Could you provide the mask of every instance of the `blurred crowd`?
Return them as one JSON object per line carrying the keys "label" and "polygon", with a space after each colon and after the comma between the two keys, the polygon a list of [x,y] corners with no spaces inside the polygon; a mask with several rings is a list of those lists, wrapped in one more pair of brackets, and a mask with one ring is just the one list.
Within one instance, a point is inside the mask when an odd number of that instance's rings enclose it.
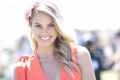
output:
{"label": "blurred crowd", "polygon": [[[120,80],[120,31],[82,31],[75,29],[76,35],[76,41],[78,45],[81,45],[86,47],[90,53],[90,54],[96,77],[97,80]],[[18,57],[20,57],[22,55],[27,55],[31,53],[32,51],[31,47],[30,42],[27,36],[23,36],[21,37],[15,41],[14,48],[6,48],[0,47],[0,77],[3,77],[4,79],[5,80],[13,80],[13,76],[15,64],[17,61]]]}
{"label": "blurred crowd", "polygon": [[13,80],[14,70],[15,64],[18,60],[20,56],[25,55],[29,55],[32,51],[30,44],[30,42],[27,36],[23,36],[19,38],[20,39],[15,40],[13,44],[14,44],[14,48],[9,47],[5,48],[7,47],[2,48],[1,46],[0,51],[0,78],[1,76],[0,80]]}
{"label": "blurred crowd", "polygon": [[87,32],[76,30],[77,37],[78,43],[76,44],[84,46],[88,49],[89,53],[90,51],[91,60],[92,58],[92,63],[94,68],[96,79],[97,80],[120,80],[120,31],[113,32],[111,31],[93,31]]}

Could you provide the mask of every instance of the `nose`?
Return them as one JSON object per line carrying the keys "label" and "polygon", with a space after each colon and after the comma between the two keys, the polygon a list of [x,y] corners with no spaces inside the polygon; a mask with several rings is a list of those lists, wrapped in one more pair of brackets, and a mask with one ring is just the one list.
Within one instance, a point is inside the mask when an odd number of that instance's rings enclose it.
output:
{"label": "nose", "polygon": [[53,31],[54,29],[53,28],[48,26],[45,26],[42,28],[42,32],[47,32],[48,33]]}
{"label": "nose", "polygon": [[48,28],[43,28],[42,31],[44,33],[48,33],[49,32]]}
{"label": "nose", "polygon": [[44,32],[43,31],[42,36],[44,36],[44,37],[49,35],[49,33],[48,32]]}
{"label": "nose", "polygon": [[49,30],[47,28],[43,28],[42,31],[43,32],[41,33],[44,37],[45,36],[49,35]]}

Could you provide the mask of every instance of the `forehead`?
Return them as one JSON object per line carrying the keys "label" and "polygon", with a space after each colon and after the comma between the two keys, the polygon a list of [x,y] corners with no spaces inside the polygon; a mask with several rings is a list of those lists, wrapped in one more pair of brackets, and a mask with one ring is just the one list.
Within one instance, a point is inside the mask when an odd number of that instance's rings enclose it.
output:
{"label": "forehead", "polygon": [[42,12],[38,11],[34,13],[33,20],[33,21],[37,22],[35,21],[40,22],[44,22],[42,21],[49,22],[53,22],[53,18],[51,16],[44,12]]}

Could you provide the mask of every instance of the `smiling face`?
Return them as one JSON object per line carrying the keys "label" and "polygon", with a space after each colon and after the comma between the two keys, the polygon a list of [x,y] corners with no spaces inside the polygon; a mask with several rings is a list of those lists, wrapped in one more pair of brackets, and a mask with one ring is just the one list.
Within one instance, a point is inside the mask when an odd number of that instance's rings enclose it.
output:
{"label": "smiling face", "polygon": [[31,29],[32,35],[32,36],[36,41],[39,47],[48,47],[53,46],[55,41],[58,34],[58,32],[57,32],[55,24],[52,17],[47,14],[43,12],[38,12],[40,13],[35,13],[32,19]]}

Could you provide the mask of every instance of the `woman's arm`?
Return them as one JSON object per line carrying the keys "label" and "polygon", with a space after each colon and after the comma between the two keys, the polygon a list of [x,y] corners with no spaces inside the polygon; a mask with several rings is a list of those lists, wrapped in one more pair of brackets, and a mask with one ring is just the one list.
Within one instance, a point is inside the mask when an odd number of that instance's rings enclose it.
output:
{"label": "woman's arm", "polygon": [[85,47],[78,46],[77,48],[78,54],[78,64],[80,68],[80,70],[82,74],[82,80],[96,80],[95,77],[94,71],[91,60],[90,55],[88,51]]}

